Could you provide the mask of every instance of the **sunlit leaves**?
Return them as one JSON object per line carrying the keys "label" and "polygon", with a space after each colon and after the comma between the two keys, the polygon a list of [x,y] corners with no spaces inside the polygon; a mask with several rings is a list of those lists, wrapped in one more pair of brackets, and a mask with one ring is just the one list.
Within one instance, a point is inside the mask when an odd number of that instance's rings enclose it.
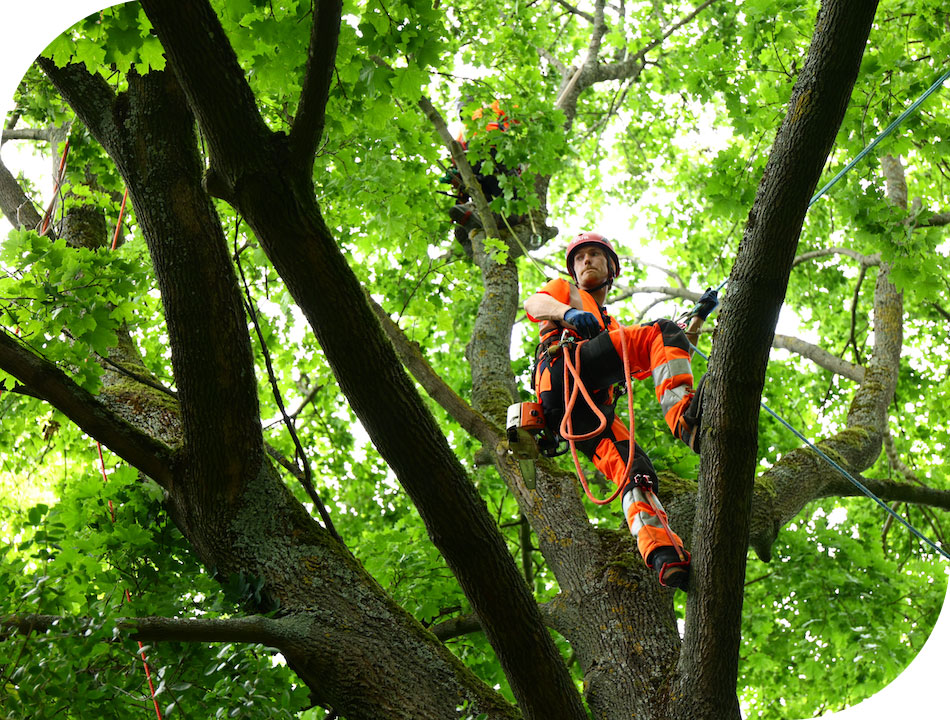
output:
{"label": "sunlit leaves", "polygon": [[98,72],[104,66],[110,67],[122,73],[126,73],[133,68],[143,74],[152,69],[159,70],[165,68],[165,58],[160,42],[152,33],[151,25],[144,13],[136,3],[125,3],[101,11],[81,21],[65,33],[57,37],[44,51],[45,55],[61,66],[70,62],[83,63],[90,72]]}
{"label": "sunlit leaves", "polygon": [[[51,360],[69,362],[86,382],[93,383],[99,371],[96,363],[88,363],[88,350],[103,355],[117,342],[115,330],[120,323],[130,319],[128,300],[136,291],[134,281],[141,276],[135,265],[106,250],[96,251],[85,248],[71,248],[61,239],[54,242],[33,232],[12,231],[3,243],[0,260],[7,267],[16,269],[0,279],[0,300],[4,313],[4,326],[17,329],[21,337],[30,341]],[[64,334],[72,340],[72,344],[59,341]]]}
{"label": "sunlit leaves", "polygon": [[[940,609],[946,589],[946,574],[932,571],[926,563],[904,559],[897,565],[882,553],[880,543],[869,541],[877,526],[873,522],[875,514],[864,503],[845,513],[843,507],[827,512],[812,505],[805,510],[801,520],[782,533],[775,549],[780,554],[768,566],[750,557],[747,577],[741,669],[746,690],[741,693],[748,701],[760,697],[749,717],[774,718],[809,716],[818,697],[829,711],[856,703],[895,677],[921,648]],[[777,672],[784,681],[766,695],[761,690]],[[835,689],[828,687],[829,678],[834,678]]]}
{"label": "sunlit leaves", "polygon": [[[11,671],[0,675],[0,701],[11,717],[61,717],[68,708],[68,717],[126,718],[132,707],[148,708],[151,702],[137,645],[114,627],[118,617],[191,614],[200,607],[206,613],[234,612],[235,606],[223,601],[216,583],[195,563],[189,547],[161,509],[161,490],[127,466],[107,464],[107,479],[100,474],[95,447],[87,443],[84,454],[73,460],[73,474],[59,485],[59,501],[54,505],[39,503],[0,518],[5,539],[0,575],[5,613],[38,613],[64,616],[49,632],[10,636],[0,646],[0,664]],[[253,646],[214,646],[197,644],[159,643],[145,647],[159,702],[166,716],[198,714],[211,717],[220,706],[253,717],[290,717],[304,702],[285,667],[273,664],[271,654]],[[212,603],[198,602],[205,596],[218,598]]]}
{"label": "sunlit leaves", "polygon": [[[512,122],[504,133],[473,124],[465,128],[471,158],[511,170],[492,208],[506,215],[540,207],[535,181],[552,176],[547,205],[553,225],[573,211],[585,218],[634,204],[650,250],[662,248],[690,290],[716,285],[727,277],[768,152],[809,40],[817,2],[715,3],[647,55],[638,79],[604,82],[582,93],[569,133],[564,112],[553,110],[565,69],[584,61],[591,24],[557,3],[445,2],[346,2],[325,130],[314,165],[315,190],[323,215],[359,279],[452,388],[467,398],[472,385],[465,355],[481,293],[480,276],[453,238],[446,211],[455,202],[438,182],[449,166],[448,153],[417,103],[426,94],[456,133],[461,128],[455,101],[474,87],[470,110],[499,100]],[[134,645],[104,642],[118,614],[232,614],[236,601],[259,590],[259,578],[234,578],[232,598],[196,562],[161,510],[158,488],[117,467],[103,485],[86,438],[37,403],[6,392],[0,400],[4,463],[33,494],[3,504],[4,559],[0,590],[11,611],[67,612],[94,620],[88,641],[71,640],[75,627],[3,647],[3,665],[26,655],[16,689],[4,684],[4,707],[25,717],[69,706],[83,717],[124,717],[105,700],[119,694],[147,703]],[[742,693],[764,717],[812,715],[826,703],[858,700],[895,675],[928,632],[941,590],[918,546],[891,530],[886,557],[872,534],[882,519],[856,501],[847,503],[848,526],[809,516],[781,535],[771,567],[750,562]],[[430,624],[466,611],[464,600],[408,500],[355,421],[311,333],[250,232],[222,202],[216,206],[242,265],[276,380],[314,475],[338,530],[381,584],[420,621]],[[836,246],[885,260],[905,293],[907,354],[890,420],[898,452],[924,479],[942,481],[941,457],[948,442],[945,320],[948,298],[946,230],[921,228],[930,215],[948,210],[947,103],[943,90],[879,149],[904,158],[912,197],[922,197],[923,212],[898,212],[886,202],[876,153],[810,210],[800,252]],[[77,250],[30,233],[13,233],[3,247],[2,324],[92,388],[97,365],[84,358],[107,350],[125,321],[148,366],[167,384],[172,380],[160,303],[132,215],[126,245],[117,252]],[[831,177],[933,81],[938,57],[947,57],[946,11],[939,1],[896,2],[882,4],[855,93],[824,177]],[[188,717],[290,715],[306,703],[288,671],[260,648],[161,645],[149,649],[165,708]],[[236,0],[215,6],[270,128],[291,129],[303,78],[313,4]],[[867,361],[873,339],[872,288],[879,265],[867,267],[847,256],[829,255],[796,266],[786,303],[815,342],[850,361]],[[121,90],[126,73],[164,68],[162,49],[136,5],[95,13],[51,44],[45,53],[57,63],[80,62]],[[815,439],[844,423],[855,385],[797,358],[773,360],[765,400]],[[67,202],[103,208],[113,224],[123,187],[114,166],[75,123]],[[643,3],[609,7],[599,66],[630,56],[664,33],[682,9]],[[517,554],[517,507],[494,471],[473,466],[478,444],[426,400]],[[637,437],[661,471],[695,479],[698,459],[668,435],[650,388],[635,390]],[[23,120],[41,128],[72,117],[35,71],[17,94]],[[263,348],[254,343],[266,442],[290,460],[296,453],[267,381]],[[454,641],[458,655],[493,685],[503,675],[482,637]],[[798,445],[797,440],[764,416],[759,431],[760,469]],[[525,400],[533,339],[525,332],[513,364]],[[535,552],[537,597],[550,600],[559,588]],[[521,260],[523,294],[543,282],[537,269]],[[614,508],[588,509],[592,520],[610,528],[619,522]],[[613,228],[628,252],[641,254],[623,227]],[[127,583],[138,592],[130,609],[118,602]],[[640,266],[624,269],[631,286],[647,278]],[[627,321],[643,306],[610,308]],[[883,460],[869,472],[881,477],[891,472]],[[923,583],[919,601],[904,600]]]}

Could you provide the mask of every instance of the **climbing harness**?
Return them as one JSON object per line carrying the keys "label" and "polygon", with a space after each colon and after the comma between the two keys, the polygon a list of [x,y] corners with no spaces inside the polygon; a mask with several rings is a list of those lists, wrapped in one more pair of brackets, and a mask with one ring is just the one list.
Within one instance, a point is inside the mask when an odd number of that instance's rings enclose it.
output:
{"label": "climbing harness", "polygon": [[[607,498],[602,500],[595,497],[591,492],[577,454],[576,443],[599,435],[607,426],[606,416],[602,413],[588,391],[581,378],[581,359],[580,348],[587,340],[577,340],[565,330],[557,347],[564,364],[564,413],[558,434],[568,442],[572,455],[577,476],[589,500],[598,505],[607,505],[621,495],[628,483],[618,483],[618,488]],[[624,476],[628,481],[637,484],[663,528],[681,563],[688,563],[688,555],[677,541],[667,521],[665,512],[658,506],[652,484],[647,485],[638,477],[631,477],[631,470],[635,451],[632,379],[624,326],[620,325],[618,329],[621,344],[629,426],[628,453]],[[573,413],[579,393],[598,419],[598,428],[586,433],[575,433],[573,427]]]}
{"label": "climbing harness", "polygon": [[[654,514],[659,520],[681,562],[688,562],[688,556],[677,541],[667,521],[665,512],[658,506],[653,488],[645,483],[638,477],[630,477],[635,450],[632,376],[624,326],[620,325],[618,329],[621,344],[629,426],[628,453],[624,474],[629,483],[619,483],[616,490],[606,499],[598,499],[592,494],[578,457],[576,443],[597,436],[606,429],[607,423],[606,417],[591,396],[581,378],[581,356],[580,349],[587,340],[578,340],[566,329],[562,334],[560,341],[548,349],[549,357],[560,354],[564,365],[564,413],[558,433],[569,445],[577,476],[589,500],[598,505],[607,505],[620,496],[630,482],[639,485]],[[574,433],[573,412],[580,394],[598,420],[598,426],[593,430],[583,433]]]}
{"label": "climbing harness", "polygon": [[[623,486],[619,484],[617,490],[604,501],[594,497],[589,488],[587,479],[581,467],[577,453],[576,443],[597,436],[606,429],[607,423],[606,417],[592,398],[581,379],[581,356],[579,349],[587,340],[577,340],[566,329],[562,334],[560,342],[548,349],[550,358],[560,353],[563,362],[564,386],[564,414],[557,434],[568,442],[578,478],[588,498],[597,505],[607,505],[619,496]],[[627,462],[625,466],[624,476],[629,478],[634,454],[632,398],[629,364],[626,344],[623,340],[624,327],[620,326],[623,366],[627,384],[628,414],[630,421],[630,438]],[[585,433],[574,433],[573,412],[579,395],[582,395],[585,401],[598,420],[597,428]]]}

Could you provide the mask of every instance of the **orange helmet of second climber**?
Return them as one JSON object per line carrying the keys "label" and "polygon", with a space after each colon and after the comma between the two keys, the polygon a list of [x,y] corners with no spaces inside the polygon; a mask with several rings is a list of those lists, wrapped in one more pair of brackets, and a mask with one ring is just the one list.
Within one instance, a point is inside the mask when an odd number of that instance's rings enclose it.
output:
{"label": "orange helmet of second climber", "polygon": [[608,257],[609,273],[610,282],[620,274],[620,264],[618,256],[609,240],[601,234],[594,232],[582,232],[575,237],[568,246],[566,252],[566,268],[573,280],[577,281],[573,265],[574,254],[581,246],[594,245],[601,247]]}

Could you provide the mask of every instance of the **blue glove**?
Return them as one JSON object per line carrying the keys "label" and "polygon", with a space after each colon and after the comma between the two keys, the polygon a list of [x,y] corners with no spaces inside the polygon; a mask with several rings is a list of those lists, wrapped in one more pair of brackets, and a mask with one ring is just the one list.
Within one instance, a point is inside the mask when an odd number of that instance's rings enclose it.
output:
{"label": "blue glove", "polygon": [[700,317],[702,320],[706,320],[711,312],[719,305],[718,294],[716,290],[708,288],[703,294],[698,302],[690,312],[690,316]]}
{"label": "blue glove", "polygon": [[570,308],[564,315],[564,320],[574,326],[583,338],[588,339],[595,337],[602,330],[597,319],[592,313],[574,308]]}

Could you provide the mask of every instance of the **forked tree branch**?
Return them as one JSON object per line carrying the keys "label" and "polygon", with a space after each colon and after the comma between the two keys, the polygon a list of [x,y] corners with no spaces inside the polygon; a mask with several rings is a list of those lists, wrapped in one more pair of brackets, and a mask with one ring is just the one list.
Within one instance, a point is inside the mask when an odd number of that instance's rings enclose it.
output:
{"label": "forked tree branch", "polygon": [[[552,639],[544,630],[534,600],[474,486],[406,374],[365,297],[359,282],[330,232],[313,195],[313,182],[282,172],[285,148],[264,126],[232,47],[207,1],[143,0],[142,4],[162,42],[169,61],[201,123],[212,158],[225,183],[232,181],[233,201],[260,239],[261,244],[318,337],[328,362],[361,423],[414,502],[435,545],[439,548],[480,618],[526,717],[559,716],[577,718],[586,716],[581,700]],[[380,673],[362,667],[353,682],[364,683]],[[253,151],[246,146],[262,139]]]}
{"label": "forked tree branch", "polygon": [[664,33],[647,44],[621,62],[604,64],[598,67],[597,71],[592,77],[588,85],[607,80],[619,79],[634,77],[639,74],[643,62],[646,55],[662,45],[671,35],[694,19],[702,12],[719,0],[707,0],[682,18],[668,27]]}

